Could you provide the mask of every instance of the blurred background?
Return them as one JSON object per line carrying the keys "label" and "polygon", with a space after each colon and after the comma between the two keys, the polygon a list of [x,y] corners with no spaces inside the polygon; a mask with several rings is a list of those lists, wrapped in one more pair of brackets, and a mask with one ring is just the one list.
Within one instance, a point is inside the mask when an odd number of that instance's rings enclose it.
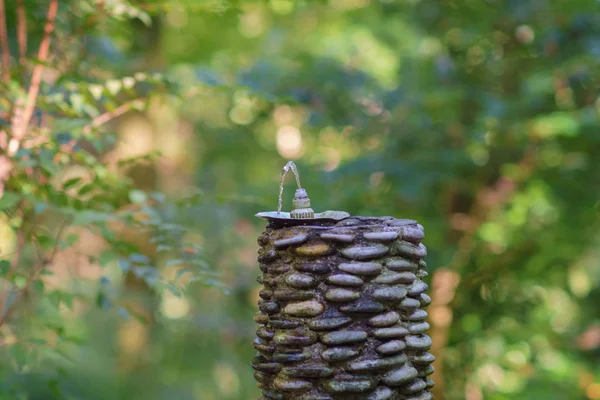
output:
{"label": "blurred background", "polygon": [[[18,353],[2,357],[3,394],[20,387],[31,396],[2,398],[59,398],[82,399],[257,400],[260,396],[250,368],[258,291],[257,237],[266,225],[253,214],[277,208],[279,172],[287,160],[295,160],[315,210],[345,210],[354,215],[387,215],[418,220],[425,228],[432,305],[428,308],[436,360],[435,399],[600,400],[600,3],[595,0],[322,0],[236,0],[130,1],[149,16],[151,25],[134,19],[113,20],[92,34],[60,38],[52,45],[88,49],[81,68],[108,80],[140,72],[162,72],[181,87],[203,87],[189,97],[158,96],[144,112],[129,112],[110,123],[119,139],[103,157],[109,161],[160,150],[160,157],[130,173],[139,189],[160,191],[173,199],[192,194],[201,200],[176,217],[190,229],[190,239],[202,249],[198,256],[214,270],[225,288],[192,285],[186,296],[148,294],[134,284],[130,300],[143,302],[153,321],[149,323],[84,306],[65,311],[69,333],[83,343],[67,350],[68,359],[42,356],[34,366],[19,368]],[[90,291],[100,272],[67,251],[56,260],[57,271],[69,266],[78,270],[76,285],[89,279]],[[43,21],[47,1],[29,3],[28,16]],[[71,18],[75,1],[61,3],[58,20]],[[78,244],[91,253],[103,251],[93,236]],[[294,185],[289,179],[283,207],[289,209]],[[142,237],[134,238],[149,255],[154,245]]]}

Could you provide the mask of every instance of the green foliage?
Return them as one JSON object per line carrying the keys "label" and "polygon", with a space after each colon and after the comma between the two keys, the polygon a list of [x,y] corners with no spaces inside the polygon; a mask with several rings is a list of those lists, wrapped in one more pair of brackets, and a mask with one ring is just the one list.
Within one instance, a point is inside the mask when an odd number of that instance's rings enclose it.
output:
{"label": "green foliage", "polygon": [[[341,209],[356,215],[389,215],[417,219],[425,228],[434,309],[430,312],[438,370],[436,399],[600,399],[599,341],[598,186],[600,139],[598,85],[599,25],[596,1],[382,1],[370,0],[170,1],[61,1],[51,58],[44,63],[36,59],[48,2],[25,1],[29,25],[27,66],[17,65],[16,2],[7,1],[7,23],[13,59],[12,80],[0,89],[0,130],[10,131],[12,106],[27,96],[29,74],[34,65],[47,65],[48,77],[42,84],[35,116],[0,201],[3,218],[1,273],[7,283],[6,304],[20,304],[2,330],[2,395],[8,398],[258,399],[250,367],[256,293],[255,240],[263,226],[252,214],[276,208],[278,172],[287,159],[295,159],[316,211]],[[91,265],[100,272],[65,280],[60,271]],[[20,232],[27,237],[17,269],[10,268]],[[91,253],[70,261],[63,254],[87,249]],[[87,235],[103,238],[100,246]]]}

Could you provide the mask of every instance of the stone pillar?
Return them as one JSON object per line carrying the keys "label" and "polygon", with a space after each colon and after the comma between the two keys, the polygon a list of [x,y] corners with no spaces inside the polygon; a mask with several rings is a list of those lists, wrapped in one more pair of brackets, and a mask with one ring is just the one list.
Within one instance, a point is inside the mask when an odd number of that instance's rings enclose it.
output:
{"label": "stone pillar", "polygon": [[257,280],[264,286],[260,292],[259,311],[254,317],[259,326],[254,346],[258,353],[253,362],[256,380],[263,393],[261,400],[299,399],[306,400],[425,400],[434,398],[429,390],[434,384],[428,377],[433,371],[434,356],[426,351],[431,347],[431,340],[425,333],[428,329],[427,314],[422,308],[430,304],[430,297],[425,293],[428,287],[421,279],[427,275],[425,262],[426,248],[421,242],[424,228],[415,221],[390,218],[351,217],[337,222],[281,224],[272,221],[257,241],[261,247],[258,258],[262,274]]}

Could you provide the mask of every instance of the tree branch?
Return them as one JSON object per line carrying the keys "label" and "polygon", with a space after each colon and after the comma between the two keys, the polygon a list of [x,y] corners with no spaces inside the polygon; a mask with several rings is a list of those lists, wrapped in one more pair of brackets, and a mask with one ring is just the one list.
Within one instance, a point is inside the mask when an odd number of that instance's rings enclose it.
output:
{"label": "tree branch", "polygon": [[17,38],[19,50],[19,59],[21,66],[24,66],[26,60],[27,46],[27,23],[25,7],[23,1],[24,0],[17,0]]}
{"label": "tree branch", "polygon": [[55,28],[55,20],[58,9],[58,0],[50,0],[50,3],[47,14],[47,19],[44,30],[44,34],[38,52],[38,62],[33,71],[29,89],[25,106],[21,115],[16,115],[13,124],[13,137],[11,140],[14,144],[9,144],[8,150],[9,156],[14,155],[18,150],[21,141],[25,135],[30,121],[33,115],[44,69],[44,64],[48,58],[51,39],[51,35]]}
{"label": "tree branch", "polygon": [[[5,183],[8,180],[13,167],[12,157],[17,153],[26,134],[28,126],[34,113],[35,106],[38,95],[44,69],[44,64],[48,57],[51,38],[51,35],[55,27],[55,20],[58,9],[58,0],[50,0],[43,37],[38,52],[38,62],[33,71],[27,98],[25,105],[19,102],[15,105],[12,121],[12,136],[8,142],[5,154],[0,156],[0,199],[3,196]],[[6,34],[5,26],[3,23],[4,0],[0,0],[0,40],[2,35],[2,28]],[[3,52],[3,56],[7,54],[8,46],[1,45],[7,49]]]}
{"label": "tree branch", "polygon": [[0,0],[0,50],[2,54],[1,63],[2,61],[2,80],[7,84],[10,80],[10,52],[8,44],[8,38],[6,24],[6,16],[4,0]]}
{"label": "tree branch", "polygon": [[95,118],[91,123],[84,126],[83,131],[85,133],[89,133],[92,129],[102,125],[108,122],[113,119],[118,117],[128,112],[134,107],[135,103],[140,101],[140,98],[132,102],[124,104],[109,112],[102,114]]}

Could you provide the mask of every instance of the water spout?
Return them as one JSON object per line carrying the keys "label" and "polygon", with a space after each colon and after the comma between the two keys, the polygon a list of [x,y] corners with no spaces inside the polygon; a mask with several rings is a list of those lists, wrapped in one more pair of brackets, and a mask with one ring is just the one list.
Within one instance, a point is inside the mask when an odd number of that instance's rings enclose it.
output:
{"label": "water spout", "polygon": [[284,183],[285,177],[290,169],[295,177],[298,188],[301,188],[300,180],[297,168],[293,161],[288,161],[283,168],[281,173],[281,177],[279,189],[278,203],[277,214],[281,214]]}

